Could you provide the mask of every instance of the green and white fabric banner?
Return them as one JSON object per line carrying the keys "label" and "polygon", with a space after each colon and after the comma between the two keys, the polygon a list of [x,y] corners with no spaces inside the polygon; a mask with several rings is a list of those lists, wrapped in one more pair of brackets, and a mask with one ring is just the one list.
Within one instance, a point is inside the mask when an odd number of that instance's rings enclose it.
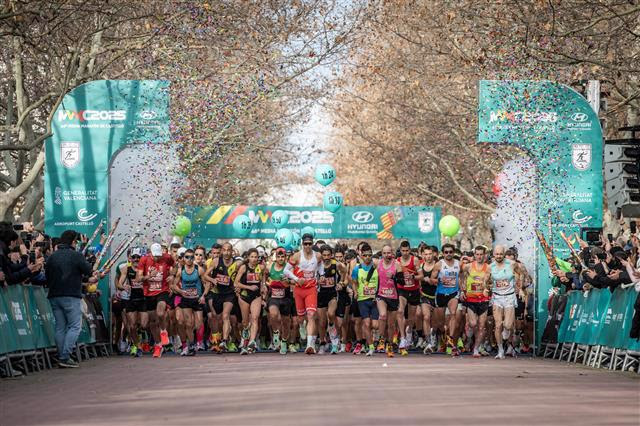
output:
{"label": "green and white fabric banner", "polygon": [[[514,145],[528,153],[536,168],[537,185],[530,187],[523,186],[520,191],[535,191],[537,195],[537,228],[544,233],[548,242],[555,250],[555,255],[565,259],[570,253],[559,235],[560,230],[569,235],[584,228],[598,228],[602,227],[603,201],[602,154],[602,132],[598,118],[586,99],[572,89],[564,85],[548,81],[510,81],[486,80],[480,82],[478,119],[479,123],[478,142]],[[542,334],[548,314],[547,309],[548,292],[551,287],[551,277],[545,256],[539,253],[536,265],[537,289],[536,314],[538,339]],[[536,239],[533,233],[529,238]]]}

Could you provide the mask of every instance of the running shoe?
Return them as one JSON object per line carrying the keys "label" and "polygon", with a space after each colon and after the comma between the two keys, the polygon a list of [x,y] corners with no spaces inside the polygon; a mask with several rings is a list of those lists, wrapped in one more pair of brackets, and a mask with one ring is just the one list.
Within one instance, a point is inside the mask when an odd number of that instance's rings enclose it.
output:
{"label": "running shoe", "polygon": [[419,349],[424,348],[426,344],[425,339],[423,337],[419,337],[418,341],[416,345],[416,348]]}
{"label": "running shoe", "polygon": [[509,344],[505,353],[506,356],[515,357],[516,355],[513,345]]}
{"label": "running shoe", "polygon": [[504,350],[501,345],[498,350],[498,354],[495,357],[495,359],[505,359],[505,355]]}
{"label": "running shoe", "polygon": [[175,336],[174,338],[173,336],[173,351],[175,354],[179,354],[182,347],[183,346],[181,340],[179,336]]}
{"label": "running shoe", "polygon": [[355,347],[355,348],[353,352],[354,355],[358,355],[362,353],[363,347],[363,345],[359,342],[358,342]]}
{"label": "running shoe", "polygon": [[398,345],[398,340],[399,336],[397,331],[395,331],[392,338],[392,342],[394,345]]}
{"label": "running shoe", "polygon": [[319,347],[319,350],[316,352],[319,354],[325,354],[325,344],[323,343],[321,343]]}
{"label": "running shoe", "polygon": [[244,347],[243,347],[240,352],[240,355],[248,355],[249,353],[249,352],[246,347],[245,349]]}
{"label": "running shoe", "polygon": [[249,353],[255,353],[257,349],[257,345],[255,341],[256,340],[251,340],[253,341],[249,342],[247,349]]}
{"label": "running shoe", "polygon": [[154,345],[153,356],[155,358],[160,358],[162,354],[163,350],[163,349],[162,345]]}
{"label": "running shoe", "polygon": [[152,351],[150,344],[146,342],[145,342],[141,344],[141,350],[148,353]]}
{"label": "running shoe", "polygon": [[462,338],[459,337],[457,343],[457,347],[461,352],[464,348],[464,343],[462,339]]}
{"label": "running shoe", "polygon": [[393,345],[391,344],[387,344],[386,347],[386,353],[387,357],[391,358],[394,357]]}
{"label": "running shoe", "polygon": [[138,355],[138,347],[135,345],[131,345],[131,348],[129,350],[129,355],[134,356]]}
{"label": "running shoe", "polygon": [[488,356],[490,355],[489,352],[487,352],[484,346],[480,346],[479,350],[478,351],[481,356]]}
{"label": "running shoe", "polygon": [[344,346],[345,346],[344,349],[345,352],[350,353],[353,347],[353,346],[352,342],[348,341]]}
{"label": "running shoe", "polygon": [[334,343],[331,344],[331,349],[330,354],[337,354],[338,352],[338,345]]}
{"label": "running shoe", "polygon": [[192,344],[190,345],[188,345],[188,349],[187,356],[195,356],[197,352],[196,347]]}
{"label": "running shoe", "polygon": [[287,353],[287,342],[283,340],[281,341],[280,342],[280,351],[279,351],[281,355],[286,355]]}
{"label": "running shoe", "polygon": [[461,352],[459,348],[455,347],[453,348],[452,349],[451,356],[454,357],[459,357],[461,354]]}
{"label": "running shoe", "polygon": [[425,347],[423,351],[424,356],[425,355],[428,355],[433,353],[433,346],[429,342]]}
{"label": "running shoe", "polygon": [[204,343],[202,342],[197,342],[195,350],[198,351],[203,351],[205,350]]}
{"label": "running shoe", "polygon": [[272,343],[274,347],[274,349],[279,347],[280,345],[280,333],[276,331],[276,332],[273,333],[273,336]]}
{"label": "running shoe", "polygon": [[338,331],[335,325],[336,324],[331,324],[330,323],[328,333],[329,331],[329,336],[332,341],[337,339],[338,337]]}
{"label": "running shoe", "polygon": [[169,345],[170,341],[169,340],[169,336],[167,331],[165,330],[161,330],[160,334],[161,344],[163,346]]}
{"label": "running shoe", "polygon": [[403,356],[408,356],[408,352],[406,348],[403,348],[399,350],[400,355]]}
{"label": "running shoe", "polygon": [[374,353],[374,348],[372,344],[371,346],[370,344],[369,349],[366,353],[366,356],[371,357]]}
{"label": "running shoe", "polygon": [[343,343],[341,343],[340,346],[339,353],[342,353],[347,352],[346,347],[347,346]]}
{"label": "running shoe", "polygon": [[243,328],[241,334],[242,339],[245,340],[245,339],[248,340],[250,336],[250,333],[249,328]]}
{"label": "running shoe", "polygon": [[479,349],[475,348],[477,349],[474,349],[473,354],[473,358],[480,358],[483,356],[480,353]]}
{"label": "running shoe", "polygon": [[405,342],[406,340],[406,347],[409,348],[412,346],[413,342],[413,333],[410,327],[408,325],[405,329],[406,337]]}
{"label": "running shoe", "polygon": [[118,343],[118,349],[119,353],[123,353],[127,352],[127,342],[126,342],[122,340]]}
{"label": "running shoe", "polygon": [[305,354],[310,355],[317,353],[314,347],[315,346],[310,345],[305,349]]}
{"label": "running shoe", "polygon": [[378,344],[376,350],[377,352],[381,353],[385,351],[385,342],[383,338],[381,337],[378,342]]}
{"label": "running shoe", "polygon": [[299,345],[295,343],[291,343],[293,344],[289,345],[289,352],[292,353],[297,353],[299,350]]}
{"label": "running shoe", "polygon": [[227,344],[227,348],[228,352],[232,352],[233,353],[238,352],[238,348],[234,342],[232,341]]}

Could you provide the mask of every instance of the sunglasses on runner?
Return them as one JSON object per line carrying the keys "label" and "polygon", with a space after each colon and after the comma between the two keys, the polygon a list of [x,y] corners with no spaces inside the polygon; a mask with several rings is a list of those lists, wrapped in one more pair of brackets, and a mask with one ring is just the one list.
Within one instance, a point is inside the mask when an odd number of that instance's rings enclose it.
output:
{"label": "sunglasses on runner", "polygon": [[306,246],[310,246],[313,244],[310,242],[304,242],[303,245]]}
{"label": "sunglasses on runner", "polygon": [[192,255],[187,255],[189,256],[184,256],[184,259],[189,260],[193,260],[194,258],[194,256]]}
{"label": "sunglasses on runner", "polygon": [[443,251],[443,254],[453,254],[454,252],[455,251],[446,250],[448,251]]}

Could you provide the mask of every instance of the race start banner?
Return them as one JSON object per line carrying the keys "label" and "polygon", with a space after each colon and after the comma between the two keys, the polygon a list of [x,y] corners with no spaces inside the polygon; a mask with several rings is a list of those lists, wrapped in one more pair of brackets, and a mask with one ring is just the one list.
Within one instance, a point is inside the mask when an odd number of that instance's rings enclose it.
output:
{"label": "race start banner", "polygon": [[[55,113],[52,123],[53,136],[45,141],[44,203],[45,217],[45,232],[52,236],[59,236],[64,230],[71,229],[89,235],[95,230],[101,220],[106,220],[108,230],[115,219],[109,213],[110,199],[120,198],[122,194],[112,194],[109,182],[109,170],[113,157],[127,145],[164,143],[170,141],[169,118],[169,81],[101,80],[90,82],[75,88],[65,96]],[[109,291],[107,279],[100,282],[102,306],[109,306]]]}
{"label": "race start banner", "polygon": [[[568,86],[548,81],[512,81],[484,80],[479,85],[478,142],[515,145],[527,152],[536,168],[537,183],[534,187],[520,186],[518,191],[534,191],[537,195],[537,229],[543,232],[555,255],[562,258],[569,258],[569,250],[560,237],[561,230],[568,236],[585,228],[601,228],[603,211],[602,132],[598,117],[585,98]],[[536,272],[537,280],[537,335],[539,340],[546,322],[548,293],[551,286],[551,275],[546,258],[538,251]],[[535,239],[535,234],[527,237]]]}
{"label": "race start banner", "polygon": [[[251,238],[260,239],[273,238],[277,230],[271,223],[271,215],[277,210],[288,211],[289,217],[286,228],[300,232],[305,227],[309,226],[313,228],[317,239],[408,239],[413,246],[423,242],[440,247],[440,235],[437,225],[441,216],[440,207],[414,206],[410,207],[392,206],[344,206],[334,213],[329,212],[321,207],[311,207],[223,205],[203,207],[194,209],[191,216],[193,226],[192,233],[198,242],[208,242],[219,239]],[[243,235],[236,232],[232,225],[235,218],[241,215],[247,215],[254,224],[249,235]]]}

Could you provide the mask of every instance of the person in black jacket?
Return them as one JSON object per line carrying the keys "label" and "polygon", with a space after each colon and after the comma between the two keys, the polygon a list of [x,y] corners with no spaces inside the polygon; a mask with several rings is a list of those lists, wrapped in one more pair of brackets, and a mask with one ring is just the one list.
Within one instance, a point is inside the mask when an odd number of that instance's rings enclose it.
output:
{"label": "person in black jacket", "polygon": [[[0,225],[0,282],[11,285],[21,283],[35,275],[39,274],[43,266],[44,260],[40,260],[32,264],[28,262],[27,250],[17,234],[13,229],[11,224],[3,221]],[[15,249],[19,249],[20,253],[20,261],[17,263],[12,263],[9,257],[10,252]]]}
{"label": "person in black jacket", "polygon": [[57,250],[48,258],[45,268],[45,274],[47,278],[49,289],[48,297],[52,308],[55,320],[55,338],[58,351],[59,366],[63,368],[71,368],[78,367],[77,363],[70,358],[81,330],[82,313],[81,306],[83,281],[89,276],[89,282],[98,282],[98,272],[92,273],[92,266],[87,262],[82,254],[75,250],[77,233],[71,229],[63,232]]}

